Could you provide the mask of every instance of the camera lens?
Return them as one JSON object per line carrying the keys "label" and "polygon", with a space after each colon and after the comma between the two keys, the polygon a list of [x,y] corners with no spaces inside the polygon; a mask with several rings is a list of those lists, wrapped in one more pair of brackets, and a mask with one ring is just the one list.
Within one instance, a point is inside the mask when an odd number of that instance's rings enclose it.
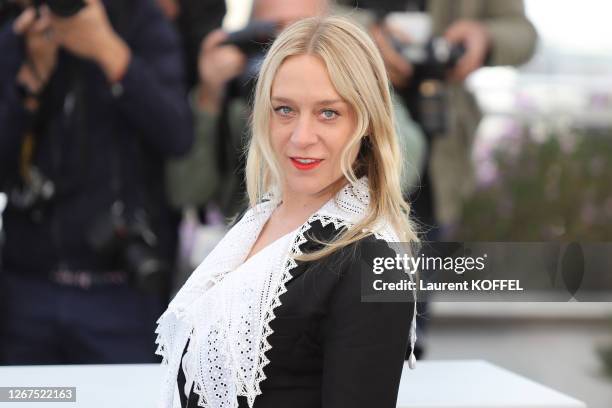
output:
{"label": "camera lens", "polygon": [[124,259],[126,267],[131,273],[134,285],[141,290],[150,293],[160,293],[164,286],[167,267],[164,261],[159,258],[149,246],[142,242],[134,241],[127,244],[124,251]]}
{"label": "camera lens", "polygon": [[85,5],[84,0],[47,0],[47,4],[50,10],[56,15],[62,17],[70,17],[78,13]]}

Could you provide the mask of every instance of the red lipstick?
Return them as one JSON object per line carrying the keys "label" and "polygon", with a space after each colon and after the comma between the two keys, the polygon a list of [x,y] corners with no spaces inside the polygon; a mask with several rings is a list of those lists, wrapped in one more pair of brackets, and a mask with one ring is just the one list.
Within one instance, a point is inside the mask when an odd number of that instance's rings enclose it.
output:
{"label": "red lipstick", "polygon": [[296,157],[292,157],[290,158],[292,163],[297,169],[302,170],[310,170],[316,168],[323,160],[319,159],[315,159]]}

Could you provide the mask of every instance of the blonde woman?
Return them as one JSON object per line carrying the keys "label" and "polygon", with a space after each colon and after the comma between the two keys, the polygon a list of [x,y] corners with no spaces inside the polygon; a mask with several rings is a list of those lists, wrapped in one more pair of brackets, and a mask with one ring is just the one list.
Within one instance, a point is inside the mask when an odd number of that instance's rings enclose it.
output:
{"label": "blonde woman", "polygon": [[370,260],[364,258],[364,245],[374,244],[379,256],[395,256],[389,242],[417,242],[400,187],[401,160],[395,134],[388,80],[382,60],[374,44],[362,30],[348,20],[337,17],[303,19],[287,28],[273,43],[262,65],[256,88],[246,175],[250,207],[187,281],[158,322],[158,351],[168,366],[161,407],[220,407],[291,408],[394,407],[406,349],[415,345],[415,302],[361,302],[362,275]]}

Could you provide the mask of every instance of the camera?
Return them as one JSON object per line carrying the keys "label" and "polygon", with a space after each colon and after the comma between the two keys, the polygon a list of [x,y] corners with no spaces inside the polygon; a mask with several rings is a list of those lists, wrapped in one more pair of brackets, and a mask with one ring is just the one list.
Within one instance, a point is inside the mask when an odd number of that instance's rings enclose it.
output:
{"label": "camera", "polygon": [[34,3],[37,7],[46,4],[49,8],[51,12],[58,16],[63,17],[70,17],[76,14],[83,8],[86,6],[85,2],[82,0],[34,0]]}
{"label": "camera", "polygon": [[447,94],[445,79],[450,69],[454,68],[459,60],[465,53],[465,47],[460,44],[452,44],[441,37],[434,37],[422,44],[403,44],[392,38],[391,41],[400,55],[413,65],[414,71],[410,89],[414,103],[413,112],[416,120],[421,126],[425,133],[429,135],[445,135],[448,129]]}
{"label": "camera", "polygon": [[408,88],[399,90],[415,120],[421,127],[428,137],[446,135],[449,122],[448,111],[448,92],[446,80],[447,74],[457,63],[465,53],[465,46],[461,44],[451,44],[443,38],[432,35],[433,30],[431,19],[427,11],[426,2],[422,0],[361,0],[352,2],[355,7],[371,10],[375,22],[384,27],[391,26],[407,35],[411,41],[407,42],[402,41],[393,34],[388,32],[387,37],[392,46],[405,60],[411,64],[414,70]]}
{"label": "camera", "polygon": [[122,201],[115,201],[108,212],[101,215],[93,222],[88,234],[88,243],[95,252],[110,262],[112,266],[124,269],[128,272],[130,281],[133,287],[144,292],[160,294],[163,289],[169,272],[169,265],[157,254],[157,237],[148,221],[146,212],[142,209],[137,209],[131,214],[126,213],[125,206]]}
{"label": "camera", "polygon": [[[49,7],[50,11],[56,15],[62,17],[70,17],[78,13],[78,12],[87,5],[83,0],[34,0],[30,3],[37,8],[45,4]],[[23,9],[24,2],[19,2],[15,0],[0,0],[0,16],[10,11]]]}
{"label": "camera", "polygon": [[434,79],[444,80],[449,69],[453,68],[465,52],[465,47],[460,44],[452,44],[441,37],[432,35],[433,29],[430,16],[426,11],[425,2],[421,0],[361,0],[353,2],[355,7],[367,9],[373,13],[374,21],[383,26],[392,26],[408,35],[410,43],[402,42],[391,33],[387,33],[387,37],[397,52],[415,68],[415,77],[421,80]]}
{"label": "camera", "polygon": [[43,216],[43,212],[56,195],[56,187],[54,182],[43,174],[36,166],[30,166],[25,177],[19,182],[7,188],[7,195],[8,203],[14,210],[30,213],[33,221],[41,221]]}
{"label": "camera", "polygon": [[240,49],[245,55],[250,56],[256,54],[264,53],[266,46],[275,39],[277,28],[277,24],[273,22],[263,21],[256,21],[248,24],[245,28],[228,34],[227,39],[222,42],[221,45],[233,45]]}
{"label": "camera", "polygon": [[460,44],[452,44],[441,37],[434,37],[423,44],[404,44],[393,38],[390,39],[398,53],[404,58],[414,67],[416,77],[422,80],[433,79],[444,80],[449,70],[455,67],[460,58],[465,54],[465,47]]}
{"label": "camera", "polygon": [[247,100],[252,94],[256,76],[258,76],[261,65],[265,57],[266,47],[275,39],[278,28],[277,24],[273,22],[263,21],[257,21],[251,23],[241,30],[230,33],[227,39],[220,45],[235,45],[247,58],[246,65],[244,71],[233,81],[229,85],[228,94],[229,98],[238,97],[245,97]]}

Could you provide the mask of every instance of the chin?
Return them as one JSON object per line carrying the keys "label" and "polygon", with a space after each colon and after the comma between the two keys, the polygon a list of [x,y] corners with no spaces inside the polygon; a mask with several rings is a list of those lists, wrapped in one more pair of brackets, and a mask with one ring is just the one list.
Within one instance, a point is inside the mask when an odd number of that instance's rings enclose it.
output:
{"label": "chin", "polygon": [[288,190],[300,194],[308,194],[310,195],[315,194],[322,190],[327,185],[326,180],[316,176],[312,175],[290,175],[286,181]]}
{"label": "chin", "polygon": [[286,184],[288,190],[294,193],[302,195],[316,195],[331,185],[337,179],[327,174],[317,174],[313,173],[309,174],[295,174],[295,170],[287,173]]}

